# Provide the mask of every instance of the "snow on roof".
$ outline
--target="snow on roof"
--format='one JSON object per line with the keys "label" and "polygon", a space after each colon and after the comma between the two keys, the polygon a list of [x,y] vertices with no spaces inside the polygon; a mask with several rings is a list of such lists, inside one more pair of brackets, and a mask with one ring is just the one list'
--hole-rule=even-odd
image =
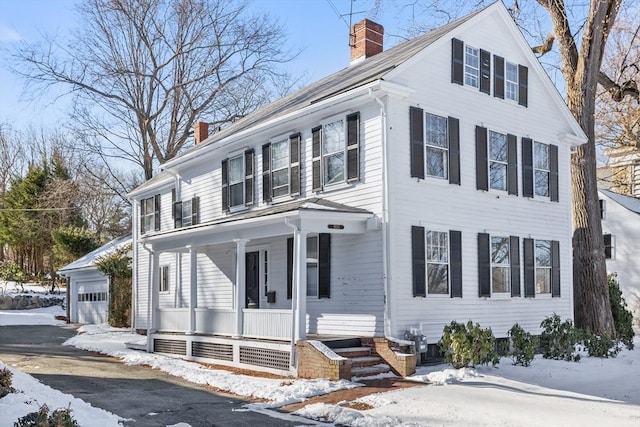
{"label": "snow on roof", "polygon": [[98,258],[114,252],[132,242],[131,234],[125,236],[119,237],[111,241],[65,266],[57,272],[60,274],[65,274],[73,270],[76,270],[93,267]]}
{"label": "snow on roof", "polygon": [[603,194],[623,207],[635,213],[640,215],[640,198],[620,194],[609,190],[601,189],[599,191]]}

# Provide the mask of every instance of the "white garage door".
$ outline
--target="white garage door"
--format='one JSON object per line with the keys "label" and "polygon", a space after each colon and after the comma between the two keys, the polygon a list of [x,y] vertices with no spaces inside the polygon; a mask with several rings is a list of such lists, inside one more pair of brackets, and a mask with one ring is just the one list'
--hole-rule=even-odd
{"label": "white garage door", "polygon": [[87,323],[98,324],[107,322],[108,304],[108,283],[105,279],[104,281],[84,282],[79,283],[78,288],[77,304],[78,310],[78,323]]}

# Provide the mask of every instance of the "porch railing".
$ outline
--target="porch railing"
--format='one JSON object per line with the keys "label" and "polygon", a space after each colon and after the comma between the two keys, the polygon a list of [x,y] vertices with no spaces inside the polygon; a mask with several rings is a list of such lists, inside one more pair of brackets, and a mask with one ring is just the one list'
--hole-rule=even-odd
{"label": "porch railing", "polygon": [[270,309],[266,310],[254,309],[243,309],[243,336],[254,338],[262,338],[278,340],[289,340],[291,337],[291,310],[282,310]]}
{"label": "porch railing", "polygon": [[158,316],[157,324],[159,330],[170,332],[184,332],[189,330],[190,326],[189,308],[160,308],[157,310]]}
{"label": "porch railing", "polygon": [[221,309],[195,308],[196,322],[196,333],[209,334],[232,335],[235,333],[236,323],[236,311],[233,309]]}

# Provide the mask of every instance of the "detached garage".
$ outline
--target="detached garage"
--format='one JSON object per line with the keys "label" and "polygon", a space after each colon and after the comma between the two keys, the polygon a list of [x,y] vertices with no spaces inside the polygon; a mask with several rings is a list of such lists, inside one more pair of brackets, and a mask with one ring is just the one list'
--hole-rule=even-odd
{"label": "detached garage", "polygon": [[70,323],[89,323],[93,324],[106,323],[108,319],[109,289],[109,277],[98,271],[95,264],[97,259],[114,252],[119,248],[131,243],[131,236],[125,236],[116,239],[89,253],[59,270],[57,274],[66,277],[67,282],[68,318]]}

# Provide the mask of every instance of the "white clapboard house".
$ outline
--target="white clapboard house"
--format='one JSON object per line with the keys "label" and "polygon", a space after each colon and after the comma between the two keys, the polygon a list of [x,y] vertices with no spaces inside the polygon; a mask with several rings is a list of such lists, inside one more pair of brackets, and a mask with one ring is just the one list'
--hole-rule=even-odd
{"label": "white clapboard house", "polygon": [[502,338],[515,322],[536,334],[543,318],[554,313],[572,318],[570,151],[587,140],[501,1],[488,7],[384,51],[381,26],[368,20],[356,24],[350,66],[271,104],[210,135],[205,123],[196,124],[194,148],[165,163],[159,174],[130,193],[134,208],[134,291],[135,329],[148,331],[148,350],[196,360],[304,376],[325,357],[332,366],[350,364],[327,348],[328,338],[351,336],[402,347],[410,335],[423,334],[432,345],[441,337],[443,326],[454,320],[478,322]]}

